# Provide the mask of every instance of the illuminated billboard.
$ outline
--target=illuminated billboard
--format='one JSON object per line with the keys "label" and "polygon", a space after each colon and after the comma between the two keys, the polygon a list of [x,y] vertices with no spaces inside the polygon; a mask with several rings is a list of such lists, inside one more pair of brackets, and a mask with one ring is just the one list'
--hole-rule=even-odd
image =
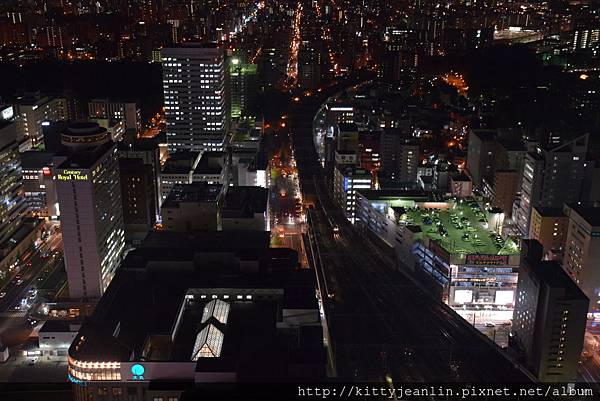
{"label": "illuminated billboard", "polygon": [[13,118],[14,114],[14,110],[12,106],[8,106],[0,111],[0,116],[2,120],[9,120]]}
{"label": "illuminated billboard", "polygon": [[455,290],[454,293],[454,302],[458,304],[462,304],[471,303],[473,298],[473,291],[471,290]]}
{"label": "illuminated billboard", "polygon": [[500,305],[504,305],[513,304],[514,300],[514,291],[512,290],[504,290],[500,291],[496,291],[495,296],[495,304]]}
{"label": "illuminated billboard", "polygon": [[466,256],[466,260],[465,265],[484,265],[493,266],[508,265],[509,259],[509,255],[486,255],[474,254],[470,254]]}

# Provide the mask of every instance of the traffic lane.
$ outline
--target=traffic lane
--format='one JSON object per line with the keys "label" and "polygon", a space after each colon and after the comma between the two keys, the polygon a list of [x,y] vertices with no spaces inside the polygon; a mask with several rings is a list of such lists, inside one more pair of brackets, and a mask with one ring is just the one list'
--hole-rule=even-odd
{"label": "traffic lane", "polygon": [[[0,311],[6,311],[12,307],[18,299],[20,302],[20,296],[25,290],[25,289],[37,275],[42,268],[40,256],[35,254],[30,260],[31,266],[25,265],[18,274],[3,290],[6,294],[0,301]],[[22,281],[20,285],[15,284],[19,281],[15,278],[19,276]]]}
{"label": "traffic lane", "polygon": [[37,288],[37,278],[44,268],[52,266],[52,264],[57,263],[56,258],[42,258],[40,252],[36,252],[30,260],[31,265],[23,268],[19,274],[22,275],[21,280],[23,280],[22,284],[16,285],[14,278],[8,285],[5,290],[6,294],[0,301],[0,311],[4,312],[13,311],[15,310],[15,306],[20,303],[22,298],[26,295],[27,292],[34,284]]}

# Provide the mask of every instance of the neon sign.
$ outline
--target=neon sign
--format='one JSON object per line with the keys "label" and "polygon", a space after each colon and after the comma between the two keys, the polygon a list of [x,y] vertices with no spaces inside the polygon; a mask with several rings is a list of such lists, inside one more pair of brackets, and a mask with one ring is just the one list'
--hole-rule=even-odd
{"label": "neon sign", "polygon": [[57,174],[57,179],[63,181],[73,181],[71,180],[81,181],[88,180],[88,174],[82,174],[84,173],[80,170],[63,170],[63,171]]}

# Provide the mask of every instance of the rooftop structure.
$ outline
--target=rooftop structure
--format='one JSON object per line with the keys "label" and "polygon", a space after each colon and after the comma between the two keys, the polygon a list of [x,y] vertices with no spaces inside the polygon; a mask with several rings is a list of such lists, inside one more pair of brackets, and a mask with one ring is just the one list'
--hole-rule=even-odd
{"label": "rooftop structure", "polygon": [[270,230],[269,195],[269,190],[261,187],[247,186],[234,186],[228,188],[221,211],[222,230],[237,229]]}
{"label": "rooftop structure", "polygon": [[267,210],[269,192],[266,188],[246,186],[241,187],[230,187],[227,192],[222,210],[222,217],[251,217],[258,213],[263,213]]}
{"label": "rooftop structure", "polygon": [[440,209],[431,209],[418,207],[406,208],[401,216],[406,225],[418,228],[424,236],[436,241],[449,253],[463,255],[475,254],[518,255],[520,251],[516,243],[510,239],[504,240],[494,231],[493,222],[488,213],[482,211],[476,201],[447,201],[447,207]]}
{"label": "rooftop structure", "polygon": [[[149,386],[156,381],[170,380],[174,385],[172,391],[180,391],[186,383],[251,381],[289,377],[314,377],[322,374],[325,363],[317,303],[314,293],[314,275],[308,271],[295,270],[298,255],[290,249],[268,249],[268,233],[265,241],[255,241],[263,234],[250,231],[233,233],[227,236],[207,231],[193,236],[164,232],[158,233],[139,249],[130,252],[118,271],[117,276],[100,302],[93,315],[82,327],[69,351],[69,376],[72,381],[81,385],[80,391],[98,391],[96,387],[109,385],[127,391],[127,387]],[[207,247],[202,238],[208,238],[214,243]]]}
{"label": "rooftop structure", "polygon": [[221,194],[223,187],[219,184],[207,184],[202,182],[200,183],[196,183],[184,185],[185,184],[176,184],[163,204],[163,207],[169,208],[174,207],[182,203],[216,202],[217,202]]}
{"label": "rooftop structure", "polygon": [[170,192],[167,198],[163,203],[161,211],[163,223],[163,227],[168,230],[173,230],[181,232],[191,231],[201,229],[216,230],[221,228],[220,219],[220,209],[224,188],[221,184],[209,184],[205,182],[196,182],[191,184],[176,184]]}

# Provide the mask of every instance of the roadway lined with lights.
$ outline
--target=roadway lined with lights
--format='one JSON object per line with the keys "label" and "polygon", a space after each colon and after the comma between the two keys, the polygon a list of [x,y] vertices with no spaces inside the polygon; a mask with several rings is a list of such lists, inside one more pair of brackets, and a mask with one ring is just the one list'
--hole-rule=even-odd
{"label": "roadway lined with lights", "polygon": [[294,85],[297,81],[298,77],[298,53],[300,48],[301,40],[301,28],[302,14],[303,6],[301,1],[299,1],[294,14],[292,38],[290,46],[290,52],[288,64],[287,69],[287,73],[288,77]]}

